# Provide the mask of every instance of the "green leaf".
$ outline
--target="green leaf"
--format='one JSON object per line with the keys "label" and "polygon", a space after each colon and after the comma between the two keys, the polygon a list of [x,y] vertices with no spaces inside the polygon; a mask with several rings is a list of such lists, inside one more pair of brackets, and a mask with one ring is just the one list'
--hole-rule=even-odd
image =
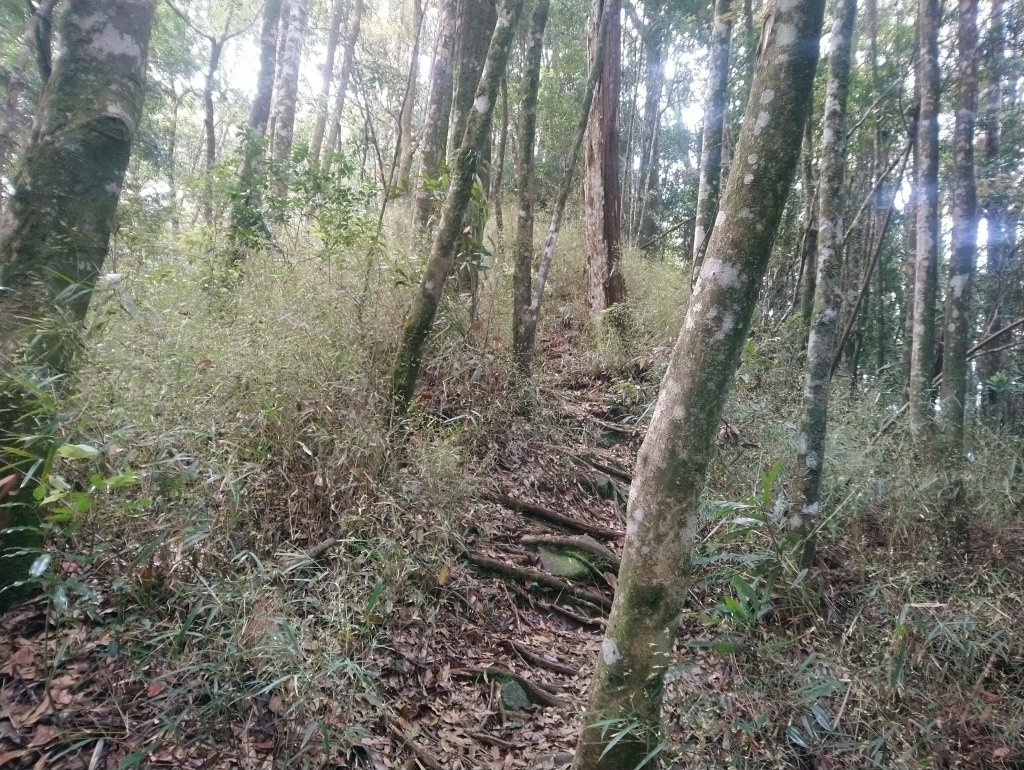
{"label": "green leaf", "polygon": [[57,455],[66,459],[95,459],[101,452],[96,448],[86,444],[65,444],[57,449]]}
{"label": "green leaf", "polygon": [[805,749],[809,749],[810,747],[801,732],[794,726],[790,725],[786,730],[787,737],[795,744]]}

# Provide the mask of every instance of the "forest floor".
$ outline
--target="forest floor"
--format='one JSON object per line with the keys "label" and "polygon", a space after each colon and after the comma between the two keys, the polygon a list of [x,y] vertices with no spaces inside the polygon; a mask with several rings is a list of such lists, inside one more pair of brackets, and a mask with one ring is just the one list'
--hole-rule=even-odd
{"label": "forest floor", "polygon": [[[0,767],[75,770],[146,767],[221,768],[388,768],[553,770],[569,766],[614,584],[631,469],[661,371],[651,357],[626,359],[609,368],[581,362],[564,333],[543,341],[549,356],[530,419],[512,410],[480,418],[466,392],[448,393],[429,373],[423,385],[422,410],[439,424],[483,421],[456,467],[450,498],[410,506],[394,524],[428,549],[443,518],[458,530],[424,561],[406,551],[367,550],[361,536],[311,526],[304,541],[239,549],[229,561],[187,551],[193,540],[108,550],[84,531],[67,541],[48,596],[10,609],[0,626]],[[1023,536],[1018,530],[971,532],[965,559],[940,559],[928,566],[913,524],[887,530],[896,500],[872,503],[870,484],[842,500],[862,504],[839,542],[827,542],[818,575],[795,572],[763,530],[777,520],[778,470],[760,432],[724,422],[712,484],[744,467],[746,494],[713,509],[701,529],[690,605],[681,623],[666,701],[664,758],[674,767],[1024,767],[1024,636],[1020,632]],[[360,607],[347,609],[344,624],[318,603],[350,589],[365,574]],[[253,574],[253,591],[212,582],[217,570]],[[429,483],[403,467],[397,474],[411,500]],[[416,589],[397,596],[379,576],[397,571]],[[268,509],[292,494],[284,486],[263,492]],[[759,390],[757,365],[744,372],[750,392]],[[351,478],[373,487],[369,472],[354,467]]]}

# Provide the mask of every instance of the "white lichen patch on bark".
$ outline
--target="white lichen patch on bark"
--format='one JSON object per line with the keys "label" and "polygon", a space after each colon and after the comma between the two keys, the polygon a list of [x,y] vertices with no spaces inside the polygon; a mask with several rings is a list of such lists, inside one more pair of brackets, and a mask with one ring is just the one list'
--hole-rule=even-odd
{"label": "white lichen patch on bark", "polygon": [[485,115],[489,109],[490,103],[487,94],[482,94],[476,98],[474,102],[474,108],[480,115]]}
{"label": "white lichen patch on bark", "polygon": [[959,299],[961,298],[970,280],[970,274],[959,274],[952,277],[949,282],[950,289],[954,298]]}
{"label": "white lichen patch on bark", "polygon": [[621,657],[617,644],[613,639],[605,638],[602,642],[602,657],[605,664],[611,666],[616,664]]}
{"label": "white lichen patch on bark", "polygon": [[769,125],[771,118],[769,111],[761,110],[757,117],[754,129],[754,135],[757,136]]}
{"label": "white lichen patch on bark", "polygon": [[724,288],[737,288],[742,286],[739,270],[736,266],[724,262],[717,258],[707,258],[701,273],[702,278],[706,276],[714,279],[718,285]]}

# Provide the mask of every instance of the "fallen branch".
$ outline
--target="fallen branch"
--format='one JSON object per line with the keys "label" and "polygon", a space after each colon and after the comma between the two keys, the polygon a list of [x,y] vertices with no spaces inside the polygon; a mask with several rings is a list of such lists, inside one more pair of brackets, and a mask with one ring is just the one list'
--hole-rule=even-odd
{"label": "fallen branch", "polygon": [[562,548],[567,548],[585,551],[598,557],[614,568],[617,574],[619,565],[619,559],[615,553],[605,546],[588,536],[581,536],[571,537],[555,535],[523,535],[519,540],[526,545],[547,545]]}
{"label": "fallen branch", "polygon": [[450,673],[454,676],[470,676],[479,678],[506,679],[512,679],[520,685],[530,698],[532,702],[546,706],[559,707],[564,707],[566,702],[554,695],[547,689],[505,668],[494,666],[489,667],[452,669]]}
{"label": "fallen branch", "polygon": [[586,523],[548,510],[536,505],[517,500],[499,492],[489,492],[484,498],[530,518],[571,531],[617,541],[623,537],[623,533],[612,529]]}
{"label": "fallen branch", "polygon": [[472,732],[468,735],[475,740],[509,750],[522,751],[523,747],[512,743],[487,733],[479,732]]}
{"label": "fallen branch", "polygon": [[539,571],[507,564],[499,561],[468,552],[464,552],[466,559],[472,564],[480,569],[522,581],[532,581],[560,594],[585,603],[589,605],[595,605],[607,611],[611,608],[612,601],[602,594],[582,588],[577,588],[558,578]]}
{"label": "fallen branch", "polygon": [[508,645],[527,662],[532,664],[566,676],[575,676],[579,674],[579,669],[554,661],[549,660],[535,652],[525,645],[513,640],[507,640]]}

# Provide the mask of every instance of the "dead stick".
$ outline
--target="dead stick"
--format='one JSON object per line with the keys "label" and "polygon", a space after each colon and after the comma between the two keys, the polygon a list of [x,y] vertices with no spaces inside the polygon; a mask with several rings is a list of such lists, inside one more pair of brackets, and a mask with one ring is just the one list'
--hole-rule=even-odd
{"label": "dead stick", "polygon": [[560,579],[539,571],[511,565],[492,559],[468,552],[464,552],[465,556],[470,563],[481,569],[523,581],[532,581],[558,593],[586,603],[595,605],[609,611],[613,602],[604,595],[584,589],[575,587]]}

